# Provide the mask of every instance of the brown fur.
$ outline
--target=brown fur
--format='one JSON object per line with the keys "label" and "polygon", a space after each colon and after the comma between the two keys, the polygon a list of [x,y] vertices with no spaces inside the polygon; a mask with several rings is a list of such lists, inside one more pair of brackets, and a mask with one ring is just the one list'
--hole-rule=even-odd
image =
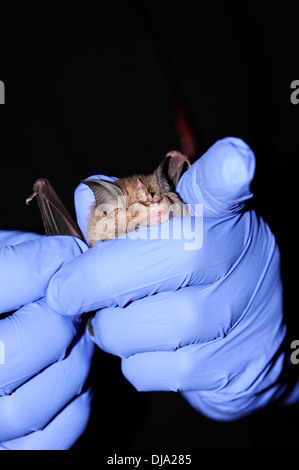
{"label": "brown fur", "polygon": [[105,211],[101,210],[101,206],[97,206],[95,202],[92,206],[87,231],[91,248],[99,240],[108,240],[134,230],[141,226],[157,225],[173,216],[183,216],[188,215],[188,208],[174,191],[163,191],[155,173],[151,175],[137,175],[120,179],[112,183],[120,189],[123,195],[123,206],[115,208],[111,206],[111,210]]}

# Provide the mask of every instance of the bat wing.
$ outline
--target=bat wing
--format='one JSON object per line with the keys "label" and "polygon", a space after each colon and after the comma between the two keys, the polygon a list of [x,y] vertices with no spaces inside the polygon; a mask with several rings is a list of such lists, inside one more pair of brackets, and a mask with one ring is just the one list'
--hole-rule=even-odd
{"label": "bat wing", "polygon": [[167,153],[165,157],[160,164],[156,171],[159,180],[167,180],[167,183],[174,189],[175,189],[181,176],[191,165],[191,163],[187,156],[177,151],[172,151]]}
{"label": "bat wing", "polygon": [[47,179],[41,178],[34,183],[32,195],[26,199],[27,206],[34,197],[37,197],[38,203],[42,218],[46,234],[47,235],[69,235],[77,237],[83,240],[85,240],[79,228],[55,192]]}

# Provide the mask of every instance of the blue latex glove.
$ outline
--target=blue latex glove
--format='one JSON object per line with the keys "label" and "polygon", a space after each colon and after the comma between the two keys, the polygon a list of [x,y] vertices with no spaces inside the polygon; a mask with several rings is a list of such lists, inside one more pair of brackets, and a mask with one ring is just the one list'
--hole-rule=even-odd
{"label": "blue latex glove", "polygon": [[[81,392],[88,373],[93,349],[92,343],[85,334],[80,335],[78,330],[79,322],[72,317],[62,316],[54,312],[47,304],[44,297],[49,280],[62,264],[81,254],[82,250],[86,250],[86,245],[73,237],[42,237],[35,234],[16,232],[0,232],[0,448],[17,450],[68,449],[77,440],[84,430],[88,421],[90,406],[90,391]],[[1,313],[17,310],[10,316],[1,319]]]}
{"label": "blue latex glove", "polygon": [[[281,396],[287,386],[281,378],[284,365],[285,354],[281,348],[286,332],[283,321],[282,286],[280,275],[280,256],[274,237],[266,223],[252,210],[245,210],[245,204],[252,196],[250,186],[255,170],[255,160],[253,152],[241,139],[227,138],[217,142],[182,176],[177,189],[183,200],[191,205],[192,217],[187,219],[197,226],[194,239],[193,227],[181,218],[175,218],[159,227],[140,228],[133,240],[131,236],[98,243],[91,249],[61,267],[51,280],[47,292],[47,300],[53,309],[64,314],[100,309],[93,321],[95,341],[103,350],[122,357],[122,370],[125,376],[139,391],[180,391],[193,407],[210,417],[219,420],[235,419],[252,412]],[[93,199],[92,192],[83,184],[76,189],[75,199],[79,225],[86,234],[86,217]],[[201,220],[195,204],[203,204],[203,242],[201,247]],[[162,239],[167,228],[174,231],[170,239]]]}

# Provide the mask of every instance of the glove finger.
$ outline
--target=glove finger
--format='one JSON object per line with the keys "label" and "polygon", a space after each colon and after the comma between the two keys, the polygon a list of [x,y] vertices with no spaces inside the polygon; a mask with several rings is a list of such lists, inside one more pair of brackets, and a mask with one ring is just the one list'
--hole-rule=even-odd
{"label": "glove finger", "polygon": [[239,211],[244,202],[252,197],[252,193],[250,189],[250,185],[254,175],[255,167],[255,158],[254,154],[250,148],[242,139],[232,137],[228,137],[218,141],[198,160],[183,174],[177,186],[176,190],[185,202],[191,204],[191,214],[195,213],[195,205],[201,203],[204,207],[204,215],[211,216],[218,216],[222,214]]}
{"label": "glove finger", "polygon": [[71,318],[62,316],[51,310],[43,298],[42,300],[25,306],[6,318],[0,320],[0,337],[2,348],[2,355],[0,381],[0,394],[9,394],[18,386],[25,381],[50,364],[64,357],[66,351],[73,339],[76,332],[75,326]]}
{"label": "glove finger", "polygon": [[[75,190],[74,199],[77,218],[77,222],[80,229],[86,240],[87,240],[87,232],[88,218],[92,204],[96,201],[95,200],[92,190],[85,184],[81,183]],[[114,182],[117,178],[113,177],[109,177],[104,175],[94,175],[85,179],[98,179],[110,182]]]}
{"label": "glove finger", "polygon": [[222,290],[213,286],[194,286],[186,287],[174,292],[165,292],[135,301],[124,308],[118,307],[101,309],[92,320],[94,336],[93,340],[101,349],[112,354],[125,357],[138,353],[153,351],[173,351],[185,345],[197,342],[201,343],[225,336],[238,317],[243,312],[238,309],[235,310],[231,304],[231,299],[227,299]]}
{"label": "glove finger", "polygon": [[69,261],[80,254],[83,249],[87,249],[86,245],[74,237],[64,236],[54,236],[50,237],[42,237],[12,246],[8,245],[0,248],[0,256],[2,269],[0,271],[0,313],[4,313],[18,308],[23,305],[34,301],[44,296],[50,278],[59,268],[63,263]]}
{"label": "glove finger", "polygon": [[22,243],[42,237],[41,235],[34,233],[18,231],[6,231],[2,230],[4,231],[0,231],[0,247],[2,247],[6,245],[16,245]]}
{"label": "glove finger", "polygon": [[92,342],[84,335],[80,340],[72,349],[70,353],[66,358],[51,365],[18,388],[11,394],[0,398],[0,441],[15,439],[31,432],[43,429],[74,397],[80,393],[85,382],[89,371],[93,347]]}
{"label": "glove finger", "polygon": [[186,346],[175,351],[167,351],[147,352],[130,356],[122,359],[122,371],[124,375],[133,385],[139,391],[179,391],[196,389],[198,391],[202,390],[211,391],[221,382],[222,373],[216,375],[215,366],[213,355],[218,349],[202,344],[195,344]]}
{"label": "glove finger", "polygon": [[74,444],[84,431],[88,423],[91,405],[91,392],[87,391],[74,399],[45,427],[41,430],[35,431],[25,436],[0,443],[0,450],[67,450]]}
{"label": "glove finger", "polygon": [[280,376],[284,359],[284,352],[280,350],[285,334],[285,327],[279,320],[271,325],[273,336],[271,341],[265,342],[264,338],[267,333],[268,318],[261,318],[260,312],[256,311],[254,315],[245,317],[231,330],[227,336],[205,343],[190,344],[174,351],[167,351],[147,352],[130,356],[122,359],[122,370],[124,375],[138,390],[147,391],[159,391],[168,390],[172,391],[223,392],[232,396],[243,393],[253,396],[259,391],[259,383],[263,391],[269,386],[272,395],[275,391],[273,385]]}

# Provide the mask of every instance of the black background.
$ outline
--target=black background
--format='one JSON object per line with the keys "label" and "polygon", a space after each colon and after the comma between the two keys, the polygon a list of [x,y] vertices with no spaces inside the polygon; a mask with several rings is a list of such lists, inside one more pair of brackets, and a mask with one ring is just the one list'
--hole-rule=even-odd
{"label": "black background", "polygon": [[[0,51],[0,78],[6,86],[6,104],[0,107],[1,209],[1,228],[43,232],[36,204],[28,208],[24,201],[31,191],[34,179],[44,176],[50,180],[68,208],[73,212],[73,192],[80,180],[94,173],[123,176],[138,172],[151,172],[167,151],[181,146],[174,125],[172,102],[168,87],[149,41],[135,1],[89,1],[69,4],[15,2],[1,7]],[[198,141],[198,157],[218,139],[230,135],[242,137],[254,150],[257,161],[255,184],[255,207],[265,217],[276,236],[282,253],[282,272],[285,288],[285,310],[290,340],[299,339],[297,296],[297,225],[299,139],[298,135],[299,107],[290,103],[291,82],[299,78],[298,8],[295,2],[272,3],[244,2],[232,6],[224,2],[162,2],[139,0],[166,55],[190,113]],[[94,406],[88,428],[73,450],[128,449],[297,449],[298,406],[284,409],[267,409],[236,422],[218,423],[199,415],[176,393],[137,393],[121,374],[119,359],[97,350],[91,379],[94,387]]]}

